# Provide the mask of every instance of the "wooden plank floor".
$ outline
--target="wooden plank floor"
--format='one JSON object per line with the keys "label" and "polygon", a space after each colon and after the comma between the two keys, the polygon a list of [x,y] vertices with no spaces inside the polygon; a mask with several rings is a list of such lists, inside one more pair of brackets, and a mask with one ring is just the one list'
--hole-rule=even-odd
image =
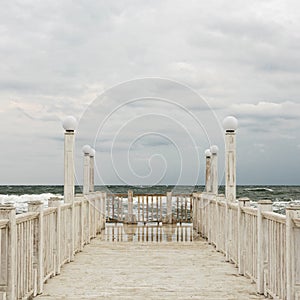
{"label": "wooden plank floor", "polygon": [[83,251],[75,256],[75,261],[64,266],[60,275],[48,280],[44,287],[44,293],[36,298],[40,300],[56,299],[168,299],[265,299],[255,294],[255,285],[250,280],[237,274],[237,270],[232,264],[226,263],[222,254],[216,252],[212,246],[208,245],[206,241],[199,239],[192,242],[111,242],[103,240],[103,234],[102,239],[99,237],[93,240],[91,244],[85,247]]}

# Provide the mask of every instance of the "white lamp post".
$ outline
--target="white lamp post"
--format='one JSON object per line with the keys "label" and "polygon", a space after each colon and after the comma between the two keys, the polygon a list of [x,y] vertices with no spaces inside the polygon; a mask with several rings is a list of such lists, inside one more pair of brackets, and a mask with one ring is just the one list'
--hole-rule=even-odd
{"label": "white lamp post", "polygon": [[215,194],[218,194],[218,159],[217,155],[219,150],[217,146],[215,145],[214,145],[210,147],[211,154],[211,192]]}
{"label": "white lamp post", "polygon": [[96,151],[92,148],[91,147],[90,156],[90,182],[89,180],[90,186],[89,191],[92,192],[94,192],[94,169],[95,159],[95,155]]}
{"label": "white lamp post", "polygon": [[210,149],[206,149],[205,151],[206,163],[206,173],[205,184],[205,188],[206,192],[211,192],[211,154],[212,156]]}
{"label": "white lamp post", "polygon": [[89,145],[84,145],[86,146],[83,146],[82,150],[84,154],[84,165],[83,190],[83,194],[85,195],[89,193],[90,185],[90,153],[92,149],[91,148]]}
{"label": "white lamp post", "polygon": [[64,202],[72,202],[74,199],[75,188],[74,185],[74,144],[75,136],[74,134],[77,124],[75,117],[71,116],[67,116],[63,121],[62,125],[65,130],[64,151]]}
{"label": "white lamp post", "polygon": [[225,131],[225,195],[227,201],[231,202],[236,200],[236,131],[238,127],[238,121],[234,116],[229,116],[224,119],[223,124]]}

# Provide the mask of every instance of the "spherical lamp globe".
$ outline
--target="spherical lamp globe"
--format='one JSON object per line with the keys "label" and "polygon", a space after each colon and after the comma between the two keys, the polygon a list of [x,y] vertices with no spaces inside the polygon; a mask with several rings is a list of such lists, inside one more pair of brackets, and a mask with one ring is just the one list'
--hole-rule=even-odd
{"label": "spherical lamp globe", "polygon": [[91,157],[95,157],[96,152],[95,149],[91,148],[90,155]]}
{"label": "spherical lamp globe", "polygon": [[226,117],[223,121],[223,128],[227,131],[235,131],[238,127],[238,120],[233,116],[230,116]]}
{"label": "spherical lamp globe", "polygon": [[218,146],[214,145],[213,144],[210,148],[210,150],[213,155],[218,153],[219,150]]}
{"label": "spherical lamp globe", "polygon": [[67,116],[63,121],[62,126],[63,124],[63,128],[67,131],[73,131],[75,130],[77,125],[77,121],[75,117],[71,116]]}
{"label": "spherical lamp globe", "polygon": [[84,145],[82,149],[83,153],[89,155],[90,155],[91,149],[92,148],[88,145]]}
{"label": "spherical lamp globe", "polygon": [[211,153],[210,149],[206,149],[205,151],[205,155],[206,157],[210,157],[212,153]]}

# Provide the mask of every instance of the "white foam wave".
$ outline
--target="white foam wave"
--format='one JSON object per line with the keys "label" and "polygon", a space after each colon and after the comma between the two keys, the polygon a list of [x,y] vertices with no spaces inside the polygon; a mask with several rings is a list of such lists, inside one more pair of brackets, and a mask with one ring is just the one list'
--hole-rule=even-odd
{"label": "white foam wave", "polygon": [[45,193],[43,194],[34,194],[14,195],[6,195],[0,194],[0,204],[13,204],[16,208],[18,213],[19,212],[26,212],[28,207],[27,203],[31,201],[41,201],[43,202],[45,207],[49,206],[48,205],[48,200],[52,197],[58,197],[62,199],[64,197],[63,196],[59,194]]}
{"label": "white foam wave", "polygon": [[258,187],[256,188],[245,188],[245,191],[266,191],[273,192],[275,191],[270,188],[262,187]]}

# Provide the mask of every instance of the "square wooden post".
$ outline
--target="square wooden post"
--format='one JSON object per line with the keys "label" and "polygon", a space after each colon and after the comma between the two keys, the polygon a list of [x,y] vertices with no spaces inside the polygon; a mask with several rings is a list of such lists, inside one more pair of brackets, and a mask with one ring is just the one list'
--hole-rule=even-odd
{"label": "square wooden post", "polygon": [[267,261],[267,255],[266,251],[267,247],[267,237],[268,233],[267,230],[266,221],[263,216],[262,213],[266,211],[272,211],[272,201],[270,200],[259,200],[258,203],[257,226],[257,282],[257,292],[260,294],[264,294],[264,288],[265,284],[264,282]]}
{"label": "square wooden post", "polygon": [[198,211],[197,204],[197,200],[196,195],[194,192],[191,197],[192,204],[193,210],[192,214],[193,228],[195,230],[197,230],[197,221],[198,223],[197,214],[197,209]]}
{"label": "square wooden post", "polygon": [[246,197],[244,198],[239,198],[238,201],[238,252],[238,266],[239,274],[244,275],[245,273],[245,264],[246,256],[245,258],[246,244],[246,231],[245,214],[242,209],[244,207],[249,207],[250,205],[250,199]]}
{"label": "square wooden post", "polygon": [[223,194],[219,194],[216,198],[216,214],[217,224],[213,225],[216,226],[216,240],[215,244],[216,248],[216,251],[221,251],[221,235],[223,235],[224,227],[223,229],[222,223],[220,209],[220,202],[224,201],[225,196]]}
{"label": "square wooden post", "polygon": [[90,192],[94,192],[94,173],[95,157],[94,159],[95,154],[95,150],[93,149],[91,149],[90,158],[90,174],[89,182],[90,186],[89,189]]}
{"label": "square wooden post", "polygon": [[136,224],[137,222],[136,217],[133,213],[133,192],[134,191],[130,190],[128,192],[128,213],[126,219],[126,223],[129,224]]}
{"label": "square wooden post", "polygon": [[56,207],[57,211],[56,210],[55,230],[55,241],[54,243],[55,247],[54,251],[55,255],[55,272],[56,274],[60,274],[61,260],[60,261],[61,253],[61,201],[59,198],[53,197],[48,200],[48,206],[51,207]]}
{"label": "square wooden post", "polygon": [[287,300],[300,299],[300,261],[299,257],[300,241],[300,206],[298,205],[286,207],[286,263],[287,285]]}
{"label": "square wooden post", "polygon": [[212,156],[210,149],[208,149],[205,151],[206,161],[206,165],[205,182],[205,191],[210,193],[212,185],[211,184],[211,154]]}
{"label": "square wooden post", "polygon": [[85,212],[87,220],[86,225],[86,233],[87,231],[86,238],[86,243],[89,244],[91,240],[91,210],[90,195],[85,195],[86,201],[86,210]]}
{"label": "square wooden post", "polygon": [[28,203],[28,211],[31,212],[37,212],[39,213],[38,218],[38,220],[35,227],[34,238],[34,265],[36,270],[37,282],[36,291],[34,292],[34,296],[43,292],[44,276],[44,262],[43,258],[44,246],[44,231],[43,227],[44,223],[43,218],[43,202],[41,201],[31,201],[29,202]]}
{"label": "square wooden post", "polygon": [[168,224],[172,224],[172,192],[167,192],[167,222]]}
{"label": "square wooden post", "polygon": [[2,286],[6,286],[6,291],[2,295],[4,299],[11,300],[15,300],[17,297],[17,292],[16,288],[17,280],[17,267],[16,263],[17,259],[16,254],[17,239],[16,220],[16,211],[13,205],[0,205],[0,219],[8,219],[8,230],[7,239],[1,242],[6,242],[5,247],[1,244],[1,253],[6,255],[7,259],[1,267],[0,283]]}
{"label": "square wooden post", "polygon": [[218,148],[216,145],[212,145],[210,149],[211,153],[211,157],[210,161],[211,165],[210,167],[211,171],[211,179],[210,177],[211,183],[211,187],[210,191],[214,194],[218,195]]}
{"label": "square wooden post", "polygon": [[90,149],[84,149],[84,164],[83,181],[83,194],[87,195],[88,193],[89,195],[90,187],[90,156],[88,150]]}
{"label": "square wooden post", "polygon": [[[212,237],[212,225],[213,219],[212,221],[213,212],[213,208],[211,205],[211,198],[209,195],[206,200],[206,218],[205,216],[206,222],[206,228],[207,240],[210,245],[212,242],[211,235]],[[212,182],[214,186],[214,180],[212,175]],[[214,189],[213,187],[212,190]]]}

